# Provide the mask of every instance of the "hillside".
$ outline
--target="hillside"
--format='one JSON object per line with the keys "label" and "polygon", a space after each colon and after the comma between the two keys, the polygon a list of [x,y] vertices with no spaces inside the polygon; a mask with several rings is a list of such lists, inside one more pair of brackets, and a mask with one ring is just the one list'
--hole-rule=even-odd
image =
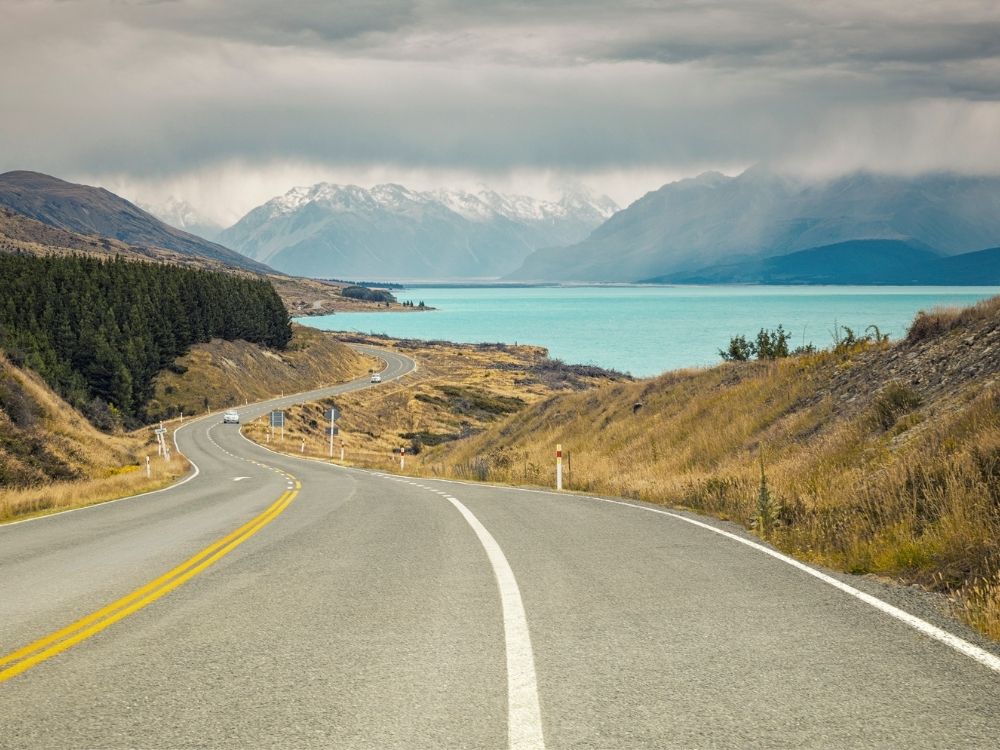
{"label": "hillside", "polygon": [[32,368],[53,388],[107,431],[123,424],[137,426],[146,415],[146,405],[152,393],[152,379],[193,344],[219,337],[229,340],[240,339],[279,349],[286,347],[292,335],[287,311],[273,287],[262,278],[118,259],[101,259],[81,255],[40,257],[23,254],[0,254],[0,346],[16,361]]}
{"label": "hillside", "polygon": [[310,187],[296,188],[256,208],[219,236],[220,241],[255,259],[287,273],[317,277],[400,279],[444,279],[496,277],[514,270],[536,248],[579,241],[618,208],[610,199],[581,191],[568,194],[558,201],[546,201],[483,190],[476,193],[457,191],[419,192],[394,184],[379,185],[369,190],[355,186],[321,183]]}
{"label": "hillside", "polygon": [[665,185],[612,216],[584,241],[567,247],[538,250],[526,259],[522,267],[507,278],[520,280],[633,281],[693,272],[718,264],[733,264],[856,240],[900,240],[948,255],[995,247],[1000,239],[1000,178],[934,174],[905,178],[861,172],[829,180],[810,181],[777,174],[756,166],[735,178],[713,173]]}
{"label": "hillside", "polygon": [[277,394],[304,391],[365,376],[379,366],[377,362],[359,354],[330,335],[305,326],[293,325],[293,336],[287,347],[280,351],[261,347],[242,341],[228,341],[217,339],[193,346],[190,352],[176,360],[171,367],[161,372],[155,379],[153,397],[147,407],[152,418],[169,418],[181,413],[189,415],[242,404],[246,401],[260,400]]}
{"label": "hillside", "polygon": [[4,207],[53,227],[83,234],[119,240],[131,245],[162,248],[185,256],[215,261],[228,266],[264,273],[271,269],[232,250],[170,226],[126,200],[102,188],[71,183],[40,173],[25,171],[15,171],[0,174],[0,207]]}
{"label": "hillside", "polygon": [[[950,267],[942,267],[941,256],[920,244],[899,240],[866,240],[850,241],[778,256],[729,264],[722,263],[690,272],[683,272],[647,279],[648,283],[712,284],[851,284],[855,285],[927,283],[936,269],[939,273],[936,283],[962,283],[951,280]],[[984,279],[978,283],[995,283]],[[946,261],[955,261],[959,255]]]}
{"label": "hillside", "polygon": [[[88,419],[53,392],[34,371],[16,366],[0,351],[0,523],[15,518],[118,498],[163,486],[187,472],[187,461],[175,454],[169,462],[158,458],[152,430],[146,426],[133,432],[108,433],[95,428]],[[196,346],[156,380],[154,400],[148,406],[153,418],[169,418],[182,412],[188,416],[205,411],[206,402],[214,409],[289,392],[304,390],[364,376],[378,364],[314,329],[295,326],[293,339],[286,351],[280,353],[243,341],[214,341]],[[145,456],[151,456],[151,477],[146,478]],[[170,436],[180,421],[166,422]]]}
{"label": "hillside", "polygon": [[[418,360],[418,369],[402,379],[320,402],[295,406],[288,409],[284,448],[300,455],[328,457],[329,445],[325,430],[329,423],[322,416],[332,404],[341,410],[337,447],[344,446],[346,461],[353,465],[383,468],[399,465],[393,451],[405,446],[410,461],[421,461],[427,448],[467,438],[555,393],[581,391],[602,383],[631,381],[628,376],[590,366],[576,366],[550,359],[542,347],[498,344],[459,344],[442,341],[416,341],[340,333],[326,334],[336,340],[387,348]],[[267,425],[261,419],[244,427],[246,436],[264,443]]]}
{"label": "hillside", "polygon": [[[725,364],[706,370],[669,373],[654,379],[550,397],[470,438],[431,449],[414,470],[439,475],[529,484],[551,482],[554,446],[560,442],[569,457],[566,483],[570,489],[688,507],[746,524],[787,552],[846,571],[887,575],[947,593],[970,622],[1000,639],[1000,298],[963,311],[939,311],[917,317],[907,339],[894,344],[860,344],[784,360]],[[770,498],[761,504],[761,459]]]}
{"label": "hillside", "polygon": [[647,279],[646,283],[709,284],[820,284],[890,285],[1000,285],[1000,247],[943,257],[918,243],[896,240],[855,240],[778,256],[729,264],[719,264],[691,272],[683,272]]}
{"label": "hillside", "polygon": [[33,372],[14,366],[0,351],[0,523],[13,518],[117,497],[158,487],[187,471],[187,462],[175,455],[169,463],[157,458],[151,465],[151,478],[143,471],[145,455],[157,456],[152,434],[148,429],[135,434],[108,435],[94,428],[85,417],[61,399]]}

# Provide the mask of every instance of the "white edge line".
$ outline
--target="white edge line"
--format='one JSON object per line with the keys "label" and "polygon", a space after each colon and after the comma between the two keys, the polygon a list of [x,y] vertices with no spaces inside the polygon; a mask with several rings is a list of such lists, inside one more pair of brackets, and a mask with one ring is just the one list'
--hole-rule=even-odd
{"label": "white edge line", "polygon": [[531,640],[523,603],[515,576],[502,550],[496,540],[471,511],[453,496],[445,495],[446,499],[459,511],[477,536],[489,559],[499,588],[504,626],[508,689],[508,747],[512,750],[540,750],[545,748]]}
{"label": "white edge line", "polygon": [[[467,507],[450,494],[438,492],[458,510],[473,530],[484,549],[491,564],[500,594],[505,637],[505,648],[508,682],[508,745],[511,750],[543,750],[545,746],[532,649],[525,611],[516,579],[505,556],[496,540]],[[239,435],[252,445],[284,458],[315,463],[335,469],[357,471],[393,481],[411,483],[392,475],[379,475],[372,471],[343,467],[321,459],[285,454],[250,440],[240,429]],[[421,487],[432,492],[437,491]]]}
{"label": "white edge line", "polygon": [[[858,589],[791,557],[751,540],[677,513],[618,500],[588,495],[576,494],[438,478],[423,478],[428,481],[547,495],[567,499],[591,500],[663,515],[695,526],[727,538],[754,549],[791,566],[857,599],[986,667],[1000,675],[1000,657],[881,599]],[[355,471],[374,475],[375,471],[354,467],[345,467],[320,459],[279,454],[297,460],[310,461],[347,472]],[[269,448],[264,449],[277,453]]]}
{"label": "white edge line", "polygon": [[195,418],[186,424],[175,429],[172,437],[176,452],[187,460],[194,469],[183,479],[160,489],[138,494],[131,495],[55,512],[15,521],[0,524],[0,531],[6,528],[22,524],[49,519],[80,511],[97,509],[127,500],[132,500],[176,489],[197,477],[201,473],[198,465],[184,454],[180,449],[177,442],[177,432],[212,415],[210,414],[203,417]]}
{"label": "white edge line", "polygon": [[785,554],[752,540],[678,513],[619,500],[595,496],[492,485],[480,485],[476,483],[445,479],[431,479],[436,481],[483,487],[497,487],[525,492],[566,498],[591,500],[663,515],[689,524],[722,536],[754,549],[795,568],[859,600],[983,665],[1000,675],[1000,657],[881,599],[858,589]]}

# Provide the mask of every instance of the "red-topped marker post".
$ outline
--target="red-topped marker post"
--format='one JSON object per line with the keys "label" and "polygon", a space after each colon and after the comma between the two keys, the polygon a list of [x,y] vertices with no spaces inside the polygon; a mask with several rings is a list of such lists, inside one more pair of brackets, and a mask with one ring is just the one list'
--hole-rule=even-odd
{"label": "red-topped marker post", "polygon": [[561,444],[557,444],[556,449],[556,489],[560,492],[563,488],[563,478],[562,455],[562,448]]}

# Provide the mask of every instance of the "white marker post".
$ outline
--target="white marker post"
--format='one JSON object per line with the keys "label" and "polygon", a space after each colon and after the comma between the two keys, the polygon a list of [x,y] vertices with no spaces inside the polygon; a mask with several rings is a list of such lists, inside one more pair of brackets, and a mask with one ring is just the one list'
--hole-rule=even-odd
{"label": "white marker post", "polygon": [[341,441],[340,452],[340,459],[342,463],[345,459],[345,449],[343,443],[343,441]]}
{"label": "white marker post", "polygon": [[563,479],[562,456],[562,448],[561,444],[557,444],[556,449],[556,487],[557,491],[561,491],[563,488]]}
{"label": "white marker post", "polygon": [[401,470],[405,469],[405,447],[401,447],[400,452],[400,468]]}
{"label": "white marker post", "polygon": [[157,438],[158,456],[162,456],[167,460],[169,460],[169,451],[166,444],[165,435],[167,431],[163,426],[161,421],[159,428],[154,429],[154,433]]}
{"label": "white marker post", "polygon": [[147,478],[151,478],[151,461],[149,456],[145,457],[146,470]]}
{"label": "white marker post", "polygon": [[301,441],[301,446],[300,453],[303,453],[304,455],[305,445],[305,441],[304,437]]}

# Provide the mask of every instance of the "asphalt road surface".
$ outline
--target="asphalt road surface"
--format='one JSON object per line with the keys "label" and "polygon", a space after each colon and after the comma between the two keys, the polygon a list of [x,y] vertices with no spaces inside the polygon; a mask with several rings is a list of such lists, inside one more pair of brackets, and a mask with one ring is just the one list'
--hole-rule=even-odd
{"label": "asphalt road surface", "polygon": [[[289,748],[996,747],[1000,745],[1000,659],[851,589],[871,586],[797,567],[721,523],[637,504],[350,470],[279,455],[253,444],[217,415],[192,422],[177,433],[178,446],[199,468],[196,476],[166,491],[0,528],[0,748],[92,748],[285,747]],[[238,409],[244,421],[276,407],[370,385],[367,380]],[[384,352],[386,381],[410,371],[412,361]]]}

